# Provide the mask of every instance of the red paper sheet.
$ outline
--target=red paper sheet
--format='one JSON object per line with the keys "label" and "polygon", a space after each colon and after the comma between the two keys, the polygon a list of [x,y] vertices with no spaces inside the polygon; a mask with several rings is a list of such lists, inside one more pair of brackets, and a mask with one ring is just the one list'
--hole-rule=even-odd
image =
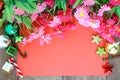
{"label": "red paper sheet", "polygon": [[42,46],[39,45],[39,39],[34,40],[32,43],[29,43],[24,46],[24,47],[21,45],[19,45],[21,50],[24,51],[26,51],[28,53],[28,57],[24,59],[19,56],[21,55],[18,55],[18,64],[23,72],[24,76],[62,76],[60,75],[66,76],[70,76],[95,75],[106,75],[108,74],[104,74],[104,71],[101,66],[102,66],[103,61],[102,60],[95,52],[96,52],[97,46],[96,44],[91,42],[92,38],[92,34],[94,34],[94,32],[91,28],[87,28],[80,26],[75,30],[73,31],[69,30],[66,32],[66,36],[62,39],[60,39],[54,36],[53,37],[52,42],[51,40],[50,44]]}

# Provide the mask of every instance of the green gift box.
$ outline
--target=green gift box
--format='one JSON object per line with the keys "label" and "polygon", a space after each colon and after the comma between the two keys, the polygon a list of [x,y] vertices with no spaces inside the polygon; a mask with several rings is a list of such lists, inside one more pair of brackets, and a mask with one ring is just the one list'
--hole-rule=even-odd
{"label": "green gift box", "polygon": [[6,51],[7,54],[13,57],[14,57],[16,52],[17,52],[16,48],[12,46],[8,46],[7,50]]}

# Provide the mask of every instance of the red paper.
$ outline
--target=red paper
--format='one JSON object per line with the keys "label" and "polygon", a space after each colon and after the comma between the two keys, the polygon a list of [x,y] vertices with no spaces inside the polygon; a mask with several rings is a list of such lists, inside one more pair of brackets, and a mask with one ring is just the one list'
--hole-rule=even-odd
{"label": "red paper", "polygon": [[99,56],[99,55],[95,53],[97,49],[97,45],[96,44],[91,42],[92,38],[92,34],[96,33],[90,28],[86,28],[81,26],[77,26],[79,27],[76,30],[72,31],[70,30],[66,31],[66,36],[62,39],[60,39],[54,36],[53,37],[52,42],[51,40],[50,44],[42,46],[39,45],[39,39],[34,40],[32,43],[29,43],[24,46],[24,48],[21,44],[20,47],[22,51],[26,51],[28,53],[28,57],[24,59],[19,55],[18,56],[18,63],[20,67],[23,72],[24,76],[59,76],[64,75],[62,76],[67,76],[92,75],[106,75],[108,74],[104,74],[104,71],[102,67],[102,60]]}

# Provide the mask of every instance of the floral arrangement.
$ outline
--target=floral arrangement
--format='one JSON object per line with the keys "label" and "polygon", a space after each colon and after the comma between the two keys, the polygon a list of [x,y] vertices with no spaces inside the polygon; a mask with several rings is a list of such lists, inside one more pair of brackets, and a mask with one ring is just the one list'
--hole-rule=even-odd
{"label": "floral arrangement", "polygon": [[[19,51],[22,56],[24,55],[19,49],[17,46],[17,42],[21,42],[23,46],[27,43],[31,42],[35,39],[39,38],[40,40],[39,44],[42,46],[46,43],[47,44],[49,44],[52,39],[51,33],[52,34],[59,38],[64,38],[67,29],[68,30],[76,30],[79,24],[86,28],[90,27],[91,28],[99,34],[93,36],[93,38],[92,42],[95,42],[98,46],[98,50],[95,52],[98,54],[105,60],[112,58],[116,56],[120,56],[118,53],[119,51],[119,42],[115,42],[114,36],[120,38],[120,0],[2,0],[0,3],[2,3],[0,8],[2,12],[1,14],[2,16],[0,20],[0,25],[2,28],[4,23],[5,27],[5,32],[7,36],[11,39],[12,46],[16,48]],[[100,47],[100,43],[103,38],[106,42],[106,43],[104,47]],[[112,67],[108,66],[106,63],[107,67],[102,67],[105,68],[111,68],[107,70],[105,69],[105,72],[112,71],[111,70]],[[108,56],[103,58],[103,55],[107,55]]]}

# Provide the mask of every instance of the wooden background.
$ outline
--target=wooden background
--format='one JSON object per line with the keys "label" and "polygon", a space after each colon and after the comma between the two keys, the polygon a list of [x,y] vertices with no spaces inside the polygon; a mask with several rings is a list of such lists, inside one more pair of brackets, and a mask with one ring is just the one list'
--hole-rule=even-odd
{"label": "wooden background", "polygon": [[[1,49],[0,52],[0,80],[120,80],[120,57],[115,59],[110,60],[110,64],[114,66],[112,74],[108,76],[45,76],[39,77],[41,76],[37,77],[39,76],[29,76],[22,78],[20,78],[15,75],[15,71],[14,70],[11,74],[7,74],[2,71],[2,67],[3,65],[7,60],[9,56],[6,54],[4,49]],[[0,30],[0,34],[1,34],[5,31],[2,30]],[[119,39],[115,39],[118,41],[119,41]]]}

